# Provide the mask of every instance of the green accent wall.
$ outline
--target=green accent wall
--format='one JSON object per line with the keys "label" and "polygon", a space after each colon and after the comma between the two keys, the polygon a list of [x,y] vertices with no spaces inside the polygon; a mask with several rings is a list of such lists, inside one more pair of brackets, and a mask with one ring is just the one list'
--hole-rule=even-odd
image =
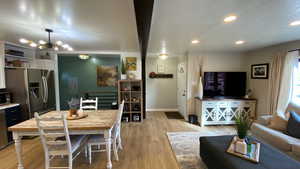
{"label": "green accent wall", "polygon": [[84,96],[84,93],[88,91],[117,91],[117,87],[101,87],[97,86],[97,66],[101,65],[110,66],[118,66],[119,74],[120,78],[120,74],[121,62],[120,55],[88,55],[91,57],[87,60],[82,60],[78,58],[78,55],[72,54],[67,55],[58,55],[58,66],[59,80],[60,102],[60,106],[61,110],[65,110],[69,109],[68,103],[73,97],[78,98]]}

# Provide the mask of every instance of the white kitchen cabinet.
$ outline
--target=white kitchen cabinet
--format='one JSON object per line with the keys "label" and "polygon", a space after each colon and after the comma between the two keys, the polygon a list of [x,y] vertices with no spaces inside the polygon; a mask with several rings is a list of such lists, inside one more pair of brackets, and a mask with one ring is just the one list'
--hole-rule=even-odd
{"label": "white kitchen cabinet", "polygon": [[5,88],[5,45],[3,41],[0,41],[0,89]]}

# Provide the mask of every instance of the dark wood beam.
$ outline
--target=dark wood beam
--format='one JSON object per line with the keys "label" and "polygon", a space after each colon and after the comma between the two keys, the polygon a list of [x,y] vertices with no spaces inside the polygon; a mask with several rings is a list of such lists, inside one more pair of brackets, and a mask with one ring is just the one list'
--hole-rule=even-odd
{"label": "dark wood beam", "polygon": [[139,40],[139,44],[141,56],[142,68],[143,91],[143,104],[144,118],[146,118],[146,60],[149,37],[150,33],[152,16],[153,10],[154,0],[134,0],[134,5],[136,18],[137,30]]}

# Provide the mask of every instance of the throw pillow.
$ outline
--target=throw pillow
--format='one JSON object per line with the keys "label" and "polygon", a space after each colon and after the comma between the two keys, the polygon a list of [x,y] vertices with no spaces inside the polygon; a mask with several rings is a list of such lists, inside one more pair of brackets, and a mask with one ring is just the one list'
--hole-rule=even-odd
{"label": "throw pillow", "polygon": [[273,129],[276,130],[283,131],[283,132],[287,130],[288,121],[284,119],[279,116],[274,116],[271,118],[270,125],[269,123],[268,127]]}
{"label": "throw pillow", "polygon": [[300,115],[292,111],[290,113],[290,117],[288,121],[287,129],[287,133],[291,136],[293,137],[300,138]]}

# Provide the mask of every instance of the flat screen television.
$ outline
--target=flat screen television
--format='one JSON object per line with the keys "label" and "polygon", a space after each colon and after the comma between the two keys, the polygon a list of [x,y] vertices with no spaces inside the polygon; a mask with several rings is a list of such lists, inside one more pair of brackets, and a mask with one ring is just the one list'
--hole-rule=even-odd
{"label": "flat screen television", "polygon": [[204,75],[203,91],[204,90],[203,96],[206,98],[222,97],[231,98],[237,98],[245,96],[246,92],[246,72],[205,72]]}

